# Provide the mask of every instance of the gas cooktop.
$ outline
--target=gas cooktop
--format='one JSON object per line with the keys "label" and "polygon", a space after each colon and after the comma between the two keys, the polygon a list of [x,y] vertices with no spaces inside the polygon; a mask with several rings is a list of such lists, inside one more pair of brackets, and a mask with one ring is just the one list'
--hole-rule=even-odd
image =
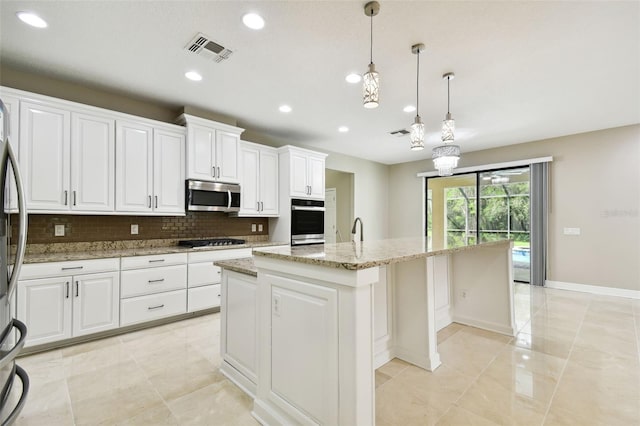
{"label": "gas cooktop", "polygon": [[224,238],[213,238],[215,239],[192,240],[180,240],[177,245],[191,248],[195,248],[213,246],[219,246],[236,245],[245,244],[245,240],[240,239]]}

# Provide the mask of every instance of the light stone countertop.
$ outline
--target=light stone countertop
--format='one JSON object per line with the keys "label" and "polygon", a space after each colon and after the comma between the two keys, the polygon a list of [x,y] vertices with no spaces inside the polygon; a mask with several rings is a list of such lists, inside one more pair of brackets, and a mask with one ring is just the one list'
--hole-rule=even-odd
{"label": "light stone countertop", "polygon": [[437,248],[427,249],[427,238],[402,238],[360,242],[349,242],[332,244],[265,248],[260,248],[253,251],[254,256],[261,256],[270,258],[334,268],[341,268],[349,270],[358,270],[448,253],[466,250],[471,250],[479,247],[502,246],[511,246],[511,240],[503,240],[472,245],[463,245],[444,248]]}
{"label": "light stone countertop", "polygon": [[46,253],[34,253],[25,255],[23,264],[81,260],[111,258],[152,255],[209,251],[250,248],[260,248],[288,244],[281,242],[248,242],[245,244],[226,246],[210,246],[194,249],[175,245],[171,246],[127,248],[101,249],[77,251],[73,251]]}
{"label": "light stone countertop", "polygon": [[257,270],[253,260],[253,256],[248,258],[243,258],[226,260],[216,261],[215,260],[214,265],[215,265],[228,270],[257,277]]}

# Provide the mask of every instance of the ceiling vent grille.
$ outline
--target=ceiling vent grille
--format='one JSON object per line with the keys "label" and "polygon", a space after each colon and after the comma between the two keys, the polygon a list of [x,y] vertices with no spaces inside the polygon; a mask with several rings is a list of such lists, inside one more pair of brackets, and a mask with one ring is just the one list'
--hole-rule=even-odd
{"label": "ceiling vent grille", "polygon": [[228,59],[233,54],[233,50],[223,46],[209,37],[199,32],[184,48],[188,51],[202,56],[218,63]]}
{"label": "ceiling vent grille", "polygon": [[406,135],[410,133],[408,130],[404,129],[400,129],[398,130],[389,132],[391,136],[392,135],[397,137],[401,137]]}

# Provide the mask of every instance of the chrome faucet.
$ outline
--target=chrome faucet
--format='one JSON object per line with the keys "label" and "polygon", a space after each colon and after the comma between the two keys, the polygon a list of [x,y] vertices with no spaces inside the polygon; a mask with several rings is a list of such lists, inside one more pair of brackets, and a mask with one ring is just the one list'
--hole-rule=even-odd
{"label": "chrome faucet", "polygon": [[357,217],[354,221],[353,226],[351,231],[352,235],[352,238],[355,242],[356,226],[357,222],[360,222],[360,241],[363,242],[363,223],[360,217]]}

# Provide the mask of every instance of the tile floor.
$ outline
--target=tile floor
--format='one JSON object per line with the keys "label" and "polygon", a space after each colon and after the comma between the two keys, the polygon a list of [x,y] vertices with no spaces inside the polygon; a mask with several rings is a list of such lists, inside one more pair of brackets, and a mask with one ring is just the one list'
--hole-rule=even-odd
{"label": "tile floor", "polygon": [[[454,323],[437,334],[442,365],[434,374],[394,359],[376,371],[376,425],[486,425],[501,424],[526,425],[640,425],[640,301],[516,285],[516,314],[519,333],[514,339]],[[21,358],[18,363],[28,371],[32,384],[29,399],[17,425],[256,425],[250,414],[251,400],[219,373],[219,313],[128,334]]]}

